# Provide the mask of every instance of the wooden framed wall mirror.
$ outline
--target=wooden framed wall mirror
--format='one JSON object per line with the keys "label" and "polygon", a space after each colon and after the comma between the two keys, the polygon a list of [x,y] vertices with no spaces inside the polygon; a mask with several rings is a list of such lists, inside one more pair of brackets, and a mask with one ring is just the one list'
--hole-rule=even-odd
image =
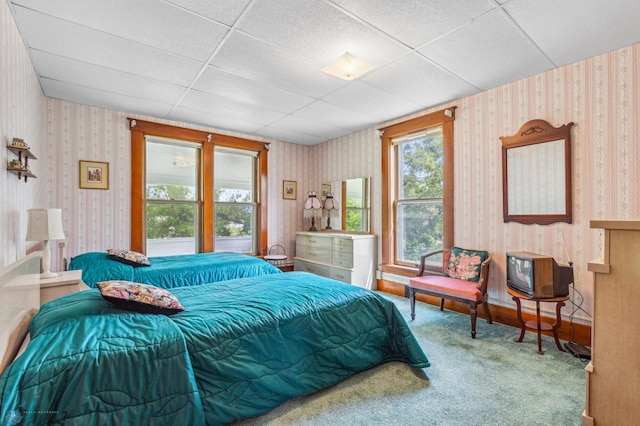
{"label": "wooden framed wall mirror", "polygon": [[557,222],[572,223],[571,148],[571,122],[556,128],[544,120],[531,120],[522,125],[515,135],[499,137],[502,141],[503,197],[503,206],[504,222],[512,221],[527,224],[549,224]]}

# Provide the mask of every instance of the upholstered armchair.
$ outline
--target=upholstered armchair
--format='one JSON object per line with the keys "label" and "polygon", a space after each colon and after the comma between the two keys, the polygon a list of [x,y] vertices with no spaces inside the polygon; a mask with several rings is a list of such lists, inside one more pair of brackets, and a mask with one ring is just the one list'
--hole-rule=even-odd
{"label": "upholstered armchair", "polygon": [[[470,305],[471,329],[471,337],[475,338],[476,330],[477,306],[482,304],[488,324],[492,324],[492,319],[487,301],[488,299],[487,291],[489,268],[491,257],[487,251],[469,250],[455,247],[450,250],[439,250],[421,256],[419,269],[417,277],[410,279],[409,292],[411,311],[411,318],[415,320],[415,304],[416,292],[440,298],[440,310],[443,311],[445,298]],[[443,256],[442,270],[437,272],[429,272],[426,267],[429,260],[439,255]]]}

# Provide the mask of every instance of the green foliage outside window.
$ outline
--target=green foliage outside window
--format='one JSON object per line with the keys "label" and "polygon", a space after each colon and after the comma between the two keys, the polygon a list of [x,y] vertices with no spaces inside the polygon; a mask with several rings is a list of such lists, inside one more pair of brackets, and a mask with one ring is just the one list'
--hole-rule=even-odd
{"label": "green foliage outside window", "polygon": [[252,235],[254,222],[253,213],[254,208],[250,191],[234,190],[220,188],[216,188],[214,198],[216,202],[215,207],[215,236],[243,236]]}
{"label": "green foliage outside window", "polygon": [[[147,238],[150,239],[195,237],[195,227],[197,223],[197,206],[192,203],[161,203],[149,202],[147,205],[147,213],[146,217],[147,227]],[[194,200],[193,189],[187,187],[175,185],[152,185],[147,187],[147,199],[152,200]]]}
{"label": "green foliage outside window", "polygon": [[398,259],[405,262],[418,263],[421,254],[435,250],[442,249],[443,241],[443,139],[441,133],[432,135],[404,143],[399,147],[400,153],[400,189],[399,200],[397,209],[398,243]]}

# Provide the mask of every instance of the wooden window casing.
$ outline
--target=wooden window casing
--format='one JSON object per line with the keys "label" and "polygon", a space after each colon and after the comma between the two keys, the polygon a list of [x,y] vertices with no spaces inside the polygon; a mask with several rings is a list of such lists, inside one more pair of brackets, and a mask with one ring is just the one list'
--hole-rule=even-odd
{"label": "wooden window casing", "polygon": [[397,198],[397,171],[394,162],[394,147],[392,139],[438,126],[442,126],[443,143],[443,248],[452,248],[454,241],[454,228],[453,224],[454,214],[453,133],[453,123],[455,119],[455,106],[379,129],[381,133],[382,153],[382,221],[381,244],[381,271],[412,277],[417,273],[417,265],[410,267],[396,263],[396,247],[395,202]]}
{"label": "wooden window casing", "polygon": [[257,208],[256,235],[259,254],[267,253],[267,234],[268,222],[267,193],[268,175],[267,171],[268,157],[268,144],[262,142],[231,136],[151,122],[132,118],[128,118],[130,123],[131,137],[131,250],[144,253],[146,246],[146,204],[145,175],[145,136],[149,135],[187,141],[201,144],[201,176],[202,224],[201,235],[203,252],[214,252],[214,185],[213,179],[214,155],[215,146],[227,147],[256,152],[258,156],[258,175],[256,184],[258,191],[256,195]]}

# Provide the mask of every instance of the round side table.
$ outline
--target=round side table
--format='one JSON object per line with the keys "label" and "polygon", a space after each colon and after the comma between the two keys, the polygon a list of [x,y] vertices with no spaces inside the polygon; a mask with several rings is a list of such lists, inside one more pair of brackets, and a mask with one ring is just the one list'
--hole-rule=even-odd
{"label": "round side table", "polygon": [[[508,292],[516,303],[518,319],[521,325],[521,333],[516,342],[522,342],[527,329],[537,331],[538,349],[539,354],[543,355],[541,333],[543,331],[552,331],[553,336],[557,347],[561,352],[566,352],[562,347],[559,341],[557,331],[561,324],[561,309],[565,304],[564,302],[568,300],[569,296],[565,296],[550,298],[537,298],[528,296],[508,288]],[[555,323],[551,324],[547,322],[541,321],[540,312],[540,302],[552,303],[556,303],[556,319]],[[536,320],[525,321],[522,317],[521,308],[521,300],[534,301],[536,305]]]}

